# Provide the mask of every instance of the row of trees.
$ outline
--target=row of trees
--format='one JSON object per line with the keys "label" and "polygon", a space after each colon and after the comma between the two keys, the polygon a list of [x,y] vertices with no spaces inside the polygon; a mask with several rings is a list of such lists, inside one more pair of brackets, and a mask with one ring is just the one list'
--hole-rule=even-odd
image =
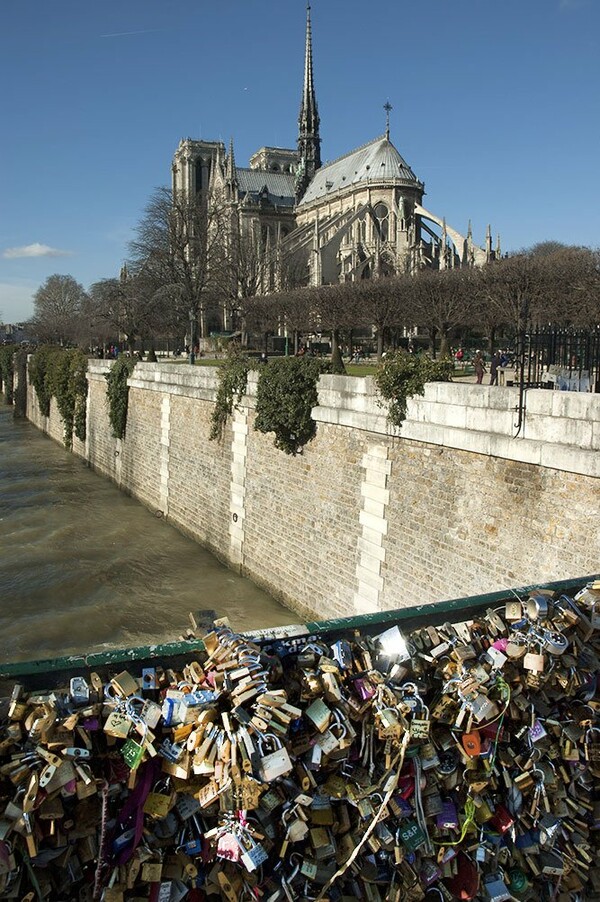
{"label": "row of trees", "polygon": [[[179,343],[192,328],[195,336],[205,337],[225,320],[229,326],[239,326],[246,299],[255,296],[272,282],[278,254],[260,232],[244,233],[232,219],[231,209],[219,198],[199,196],[192,199],[159,188],[152,197],[130,243],[130,258],[120,278],[107,278],[94,283],[87,291],[70,276],[51,276],[36,294],[33,326],[37,337],[42,341],[86,342],[91,335],[101,341],[104,337],[122,335],[131,347],[139,340],[150,341],[159,337],[177,337]],[[280,272],[292,273],[293,254],[287,265],[278,265]],[[282,280],[287,285],[289,275]]]}
{"label": "row of trees", "polygon": [[[492,346],[500,334],[510,340],[526,325],[550,323],[594,328],[600,324],[600,251],[548,242],[490,264],[481,269],[425,270],[415,276],[396,276],[315,288],[299,288],[306,280],[305,262],[291,255],[283,260],[279,249],[269,247],[259,234],[243,234],[231,220],[232,212],[216,199],[197,199],[191,202],[162,188],[153,195],[130,246],[131,258],[121,278],[107,278],[94,283],[87,291],[70,276],[52,275],[36,293],[33,329],[38,341],[90,345],[123,336],[131,348],[139,341],[151,345],[154,340],[168,338],[182,345],[184,335],[205,337],[224,318],[228,327],[254,337],[257,344],[269,333],[293,335],[295,346],[301,334],[330,332],[334,346],[342,334],[354,330],[372,330],[380,355],[385,343],[405,330],[419,329],[442,354],[467,331],[485,336]],[[272,288],[275,268],[280,291],[263,294],[265,288]]]}

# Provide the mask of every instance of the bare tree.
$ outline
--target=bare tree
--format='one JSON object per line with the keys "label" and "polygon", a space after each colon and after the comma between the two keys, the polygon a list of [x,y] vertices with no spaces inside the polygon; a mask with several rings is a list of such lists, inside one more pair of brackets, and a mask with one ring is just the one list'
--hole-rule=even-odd
{"label": "bare tree", "polygon": [[279,305],[277,295],[256,295],[254,298],[245,298],[245,318],[248,330],[261,335],[263,350],[267,351],[268,335],[277,332],[281,321],[281,309]]}
{"label": "bare tree", "polygon": [[475,306],[469,270],[443,270],[442,271],[422,270],[407,283],[407,293],[412,295],[411,308],[414,314],[415,323],[428,329],[433,353],[435,356],[435,336],[440,335],[440,353],[442,357],[448,355],[451,336],[458,327],[469,323]]}
{"label": "bare tree", "polygon": [[529,323],[544,319],[544,298],[545,294],[543,257],[535,256],[524,253],[490,263],[479,272],[477,278],[478,291],[484,304],[488,306],[496,321],[505,323],[515,336],[521,335]]}
{"label": "bare tree", "polygon": [[278,301],[283,324],[288,335],[291,331],[293,338],[293,350],[295,354],[299,349],[299,337],[301,333],[309,330],[311,323],[311,310],[310,303],[311,293],[305,288],[300,288],[281,292]]}
{"label": "bare tree", "polygon": [[353,292],[348,284],[338,284],[313,289],[309,289],[310,305],[314,315],[314,327],[316,331],[328,331],[331,336],[332,368],[334,373],[346,373],[339,346],[341,329],[351,329],[360,319],[356,306],[356,291]]}
{"label": "bare tree", "polygon": [[[223,262],[226,246],[227,227],[224,204],[220,196],[199,194],[193,197],[186,192],[173,192],[165,188],[159,188],[154,193],[136,230],[138,236],[129,244],[137,272],[144,272],[161,293],[162,300],[168,299],[173,307],[174,317],[182,328],[187,321],[193,334],[198,323],[201,337],[207,337],[209,326],[209,316],[223,269]],[[192,333],[190,341],[192,352],[195,337]]]}
{"label": "bare tree", "polygon": [[542,285],[544,293],[543,313],[546,321],[565,326],[573,324],[580,325],[597,325],[599,321],[600,273],[598,269],[598,252],[594,253],[587,248],[577,247],[558,246],[555,250],[542,258]]}
{"label": "bare tree", "polygon": [[32,329],[38,340],[62,345],[78,341],[82,330],[82,315],[86,294],[83,286],[71,276],[54,274],[48,277],[45,282],[34,295],[34,312],[32,320]]}
{"label": "bare tree", "polygon": [[377,361],[381,363],[385,331],[393,327],[408,325],[414,318],[411,311],[412,289],[412,277],[406,276],[364,280],[349,287],[354,295],[353,307],[356,311],[363,325],[373,326],[376,342]]}
{"label": "bare tree", "polygon": [[244,229],[238,215],[234,213],[230,219],[230,226],[224,238],[223,250],[218,269],[215,273],[217,289],[225,307],[224,321],[233,330],[240,330],[245,336],[247,315],[255,297],[272,289],[275,279],[276,253],[265,242],[257,224],[249,224],[248,228]]}
{"label": "bare tree", "polygon": [[137,340],[152,339],[164,323],[164,299],[151,278],[143,273],[119,279],[103,279],[93,284],[90,288],[89,316],[97,322],[103,323],[114,334],[123,335],[132,354]]}

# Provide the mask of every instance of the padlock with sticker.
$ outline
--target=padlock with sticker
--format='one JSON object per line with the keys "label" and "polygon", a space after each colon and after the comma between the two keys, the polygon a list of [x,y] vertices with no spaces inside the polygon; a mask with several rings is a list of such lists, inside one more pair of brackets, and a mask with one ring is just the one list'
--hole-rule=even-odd
{"label": "padlock with sticker", "polygon": [[252,837],[248,837],[247,845],[246,849],[241,856],[241,861],[246,869],[251,873],[259,868],[264,862],[268,860],[268,854],[262,845],[254,841]]}
{"label": "padlock with sticker", "polygon": [[409,852],[414,852],[426,843],[427,837],[417,822],[411,819],[406,822],[401,824],[398,835],[401,842]]}
{"label": "padlock with sticker", "polygon": [[484,889],[490,902],[510,902],[512,896],[507,885],[500,874],[486,877],[484,883]]}
{"label": "padlock with sticker", "polygon": [[121,748],[121,754],[125,762],[132,771],[138,768],[142,760],[144,755],[144,747],[132,739],[128,739]]}
{"label": "padlock with sticker", "polygon": [[409,730],[411,738],[417,740],[428,740],[431,726],[429,710],[423,701],[415,684],[413,683],[404,683],[401,688],[402,694],[402,702],[409,708],[412,713],[409,722]]}

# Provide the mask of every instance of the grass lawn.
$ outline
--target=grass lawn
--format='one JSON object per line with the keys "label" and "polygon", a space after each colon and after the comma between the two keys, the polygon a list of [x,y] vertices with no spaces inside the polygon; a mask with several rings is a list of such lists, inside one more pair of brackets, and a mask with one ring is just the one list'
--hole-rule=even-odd
{"label": "grass lawn", "polygon": [[[351,376],[364,377],[374,375],[377,371],[377,365],[374,363],[359,364],[345,363],[346,373]],[[204,357],[195,359],[195,366],[205,366],[218,367],[222,366],[224,362],[224,358],[211,358]],[[453,376],[453,380],[459,380],[463,377],[467,377],[473,374],[473,367],[466,367],[464,371],[456,370]],[[170,363],[179,362],[183,365],[187,365],[187,358],[183,357],[174,360],[169,358],[166,362]]]}

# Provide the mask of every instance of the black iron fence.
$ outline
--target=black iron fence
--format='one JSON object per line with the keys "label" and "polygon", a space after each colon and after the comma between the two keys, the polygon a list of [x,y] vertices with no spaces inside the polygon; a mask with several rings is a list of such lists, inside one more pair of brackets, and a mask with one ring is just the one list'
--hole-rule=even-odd
{"label": "black iron fence", "polygon": [[586,391],[600,391],[600,328],[582,330],[547,327],[530,329],[525,335],[523,347],[518,349],[517,359],[522,366],[523,381],[527,386],[554,387],[565,390]]}

